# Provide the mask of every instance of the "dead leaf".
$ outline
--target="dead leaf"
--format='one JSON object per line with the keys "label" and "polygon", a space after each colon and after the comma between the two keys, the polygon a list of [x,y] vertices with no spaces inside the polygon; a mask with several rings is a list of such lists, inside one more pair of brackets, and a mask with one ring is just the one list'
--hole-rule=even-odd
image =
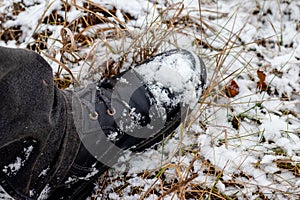
{"label": "dead leaf", "polygon": [[237,83],[235,82],[237,81],[231,80],[231,81],[228,85],[227,84],[225,88],[226,90],[226,95],[229,97],[235,97],[239,92],[239,87]]}
{"label": "dead leaf", "polygon": [[266,83],[265,82],[266,75],[263,71],[259,70],[257,70],[257,75],[259,79],[259,81],[257,83],[257,88],[261,91],[267,91],[268,88]]}

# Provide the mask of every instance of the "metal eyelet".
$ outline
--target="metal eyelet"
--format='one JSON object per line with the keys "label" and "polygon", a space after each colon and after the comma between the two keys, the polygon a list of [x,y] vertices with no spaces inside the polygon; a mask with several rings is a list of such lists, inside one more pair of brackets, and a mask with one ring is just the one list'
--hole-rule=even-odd
{"label": "metal eyelet", "polygon": [[115,108],[112,108],[112,110],[108,109],[106,111],[108,115],[112,116],[116,114],[116,112]]}
{"label": "metal eyelet", "polygon": [[92,120],[97,120],[98,118],[98,113],[96,111],[93,113],[89,113],[89,118]]}

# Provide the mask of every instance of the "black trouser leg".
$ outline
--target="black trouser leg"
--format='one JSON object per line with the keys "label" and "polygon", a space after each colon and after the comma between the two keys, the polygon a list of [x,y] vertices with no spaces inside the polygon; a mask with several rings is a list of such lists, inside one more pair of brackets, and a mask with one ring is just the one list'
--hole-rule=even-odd
{"label": "black trouser leg", "polygon": [[78,150],[80,142],[75,130],[71,113],[71,106],[68,100],[70,94],[60,91],[53,83],[51,66],[40,56],[33,52],[25,50],[0,47],[0,181],[0,185],[11,195],[17,199],[36,199],[45,187],[51,187],[61,181],[72,164],[74,160]]}

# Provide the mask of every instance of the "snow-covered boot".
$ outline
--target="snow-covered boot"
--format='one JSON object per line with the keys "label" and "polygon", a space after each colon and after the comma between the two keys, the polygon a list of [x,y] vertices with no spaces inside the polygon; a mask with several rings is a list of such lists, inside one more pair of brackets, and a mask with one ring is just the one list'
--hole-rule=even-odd
{"label": "snow-covered boot", "polygon": [[97,179],[104,171],[113,166],[124,153],[134,156],[136,152],[140,152],[156,144],[175,130],[186,116],[188,110],[193,108],[197,103],[206,81],[206,71],[203,63],[197,55],[185,50],[172,50],[158,55],[110,79],[104,79],[77,92],[67,90],[61,91],[53,84],[53,72],[48,63],[38,54],[28,50],[0,47],[0,198],[4,195],[3,190],[17,200],[54,199],[72,199],[77,200],[84,199],[91,194]]}
{"label": "snow-covered boot", "polygon": [[104,79],[97,83],[93,84],[73,95],[73,110],[76,129],[82,142],[81,148],[71,169],[65,179],[49,198],[52,199],[85,199],[91,192],[95,185],[97,177],[109,168],[113,166],[124,153],[131,152],[131,156],[152,146],[161,141],[178,127],[181,122],[186,116],[188,110],[193,109],[198,102],[206,82],[206,71],[203,61],[196,55],[188,51],[187,50],[171,50],[158,55],[110,79]]}

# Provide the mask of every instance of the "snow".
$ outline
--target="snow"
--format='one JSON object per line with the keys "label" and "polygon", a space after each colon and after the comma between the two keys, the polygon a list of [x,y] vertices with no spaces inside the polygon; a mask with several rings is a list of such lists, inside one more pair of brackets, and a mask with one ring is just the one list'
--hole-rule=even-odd
{"label": "snow", "polygon": [[51,188],[50,188],[48,184],[46,186],[41,193],[38,198],[38,200],[46,200],[47,199]]}
{"label": "snow", "polygon": [[[279,1],[275,0],[263,1],[220,0],[216,1],[172,0],[149,1],[143,0],[121,1],[117,0],[95,0],[94,2],[108,9],[115,8],[117,17],[129,27],[124,40],[113,40],[101,33],[90,47],[80,48],[77,53],[86,59],[77,66],[70,64],[72,71],[77,75],[81,72],[81,77],[90,77],[88,73],[92,62],[101,64],[108,58],[118,62],[121,52],[126,51],[130,57],[135,51],[130,44],[138,38],[144,36],[137,48],[145,47],[150,38],[164,34],[159,28],[166,28],[166,24],[160,24],[165,20],[170,20],[177,13],[175,9],[161,15],[158,11],[165,9],[167,4],[183,2],[184,6],[181,16],[187,15],[199,20],[199,2],[201,2],[201,19],[204,23],[203,33],[199,32],[199,27],[193,26],[179,30],[170,29],[167,36],[162,42],[159,52],[175,48],[182,48],[190,50],[200,55],[207,67],[209,87],[213,89],[199,109],[195,109],[192,123],[186,128],[178,128],[173,137],[165,141],[163,147],[148,150],[137,157],[129,158],[127,163],[112,170],[108,179],[109,185],[105,188],[99,186],[103,196],[112,199],[139,199],[139,194],[131,194],[132,187],[139,187],[143,194],[154,186],[158,192],[163,181],[159,178],[142,178],[139,173],[148,172],[155,176],[164,166],[170,166],[165,170],[166,182],[170,183],[181,175],[187,174],[187,168],[195,156],[184,151],[192,146],[196,148],[199,157],[194,163],[193,173],[199,175],[191,182],[205,188],[216,187],[220,192],[238,199],[257,199],[262,194],[270,199],[297,199],[300,192],[299,167],[300,159],[300,38],[299,26],[300,12],[300,1]],[[26,47],[28,43],[33,41],[32,32],[50,29],[53,33],[47,42],[48,49],[43,52],[56,55],[57,60],[61,59],[59,52],[63,45],[57,41],[61,39],[61,25],[47,25],[38,26],[38,21],[42,15],[47,15],[62,5],[60,1],[27,0],[23,1],[28,7],[17,16],[13,16],[10,5],[19,1],[5,0],[0,8],[0,13],[7,13],[13,19],[2,23],[6,27],[21,26],[23,34],[19,40],[20,44],[13,40],[6,42],[0,40],[0,45],[12,47]],[[146,71],[139,72],[145,77],[155,77],[159,84],[177,86],[169,89],[183,93],[181,100],[185,102],[195,99],[188,95],[193,89],[193,81],[188,82],[195,72],[184,68],[168,69],[164,68],[158,69],[158,65],[149,65]],[[233,78],[239,86],[239,94],[231,98],[226,97],[222,89]],[[256,72],[260,68],[266,75],[266,82],[270,87],[270,92],[261,92],[256,86],[258,79]],[[22,161],[18,156],[15,161],[2,170],[7,173],[16,173],[22,166]],[[84,13],[73,6],[66,16],[69,22]],[[194,44],[194,37],[202,40],[215,48],[221,48],[224,53]],[[298,172],[280,167],[277,162],[281,160],[290,161],[289,164],[294,165]],[[111,27],[111,24],[103,24],[90,27],[87,35],[92,35],[101,27]],[[166,60],[166,66],[175,60],[182,66],[189,65],[181,57]],[[156,88],[152,88],[152,92],[163,102],[169,100]],[[239,118],[239,129],[233,128],[232,121],[234,116]],[[113,190],[126,184],[130,185],[122,189],[123,197]],[[180,199],[176,193],[167,194],[164,199]],[[122,12],[129,13],[134,19],[126,22]],[[145,199],[156,199],[160,197],[156,193],[148,195]],[[58,68],[58,65],[46,58],[55,72]],[[27,159],[33,148],[28,148],[23,150]],[[128,68],[132,61],[129,57],[124,64],[124,69]],[[216,174],[206,172],[208,167],[214,167]],[[0,199],[9,198],[0,191]],[[101,77],[100,72],[90,79]],[[121,174],[126,168],[128,177]],[[83,0],[77,0],[77,5],[82,5]],[[219,73],[216,72],[217,63],[220,68]],[[129,83],[125,78],[119,82]],[[216,177],[222,172],[221,180]],[[97,172],[97,168],[91,174],[85,179]],[[181,170],[180,174],[172,165]],[[112,134],[110,139],[114,139],[116,135]],[[187,87],[181,92],[182,85]],[[45,198],[47,192],[49,188],[45,188]],[[85,86],[88,80],[83,80]],[[258,40],[265,41],[258,44]]]}
{"label": "snow", "polygon": [[14,175],[21,169],[22,163],[22,159],[19,157],[17,157],[15,162],[8,165],[9,166],[4,166],[4,169],[2,171],[9,175]]}
{"label": "snow", "polygon": [[33,148],[32,144],[31,146],[30,146],[26,148],[24,148],[22,153],[23,153],[25,157],[22,161],[22,158],[18,157],[16,157],[16,159],[14,163],[11,163],[6,166],[3,167],[5,168],[1,170],[9,176],[14,175],[19,171],[29,157],[31,152],[32,152]]}
{"label": "snow", "polygon": [[38,177],[42,176],[46,176],[47,175],[47,171],[51,170],[50,169],[49,166],[48,168],[43,170],[39,175]]}
{"label": "snow", "polygon": [[12,198],[6,194],[4,190],[0,184],[0,199],[3,200],[13,200],[13,198]]}

